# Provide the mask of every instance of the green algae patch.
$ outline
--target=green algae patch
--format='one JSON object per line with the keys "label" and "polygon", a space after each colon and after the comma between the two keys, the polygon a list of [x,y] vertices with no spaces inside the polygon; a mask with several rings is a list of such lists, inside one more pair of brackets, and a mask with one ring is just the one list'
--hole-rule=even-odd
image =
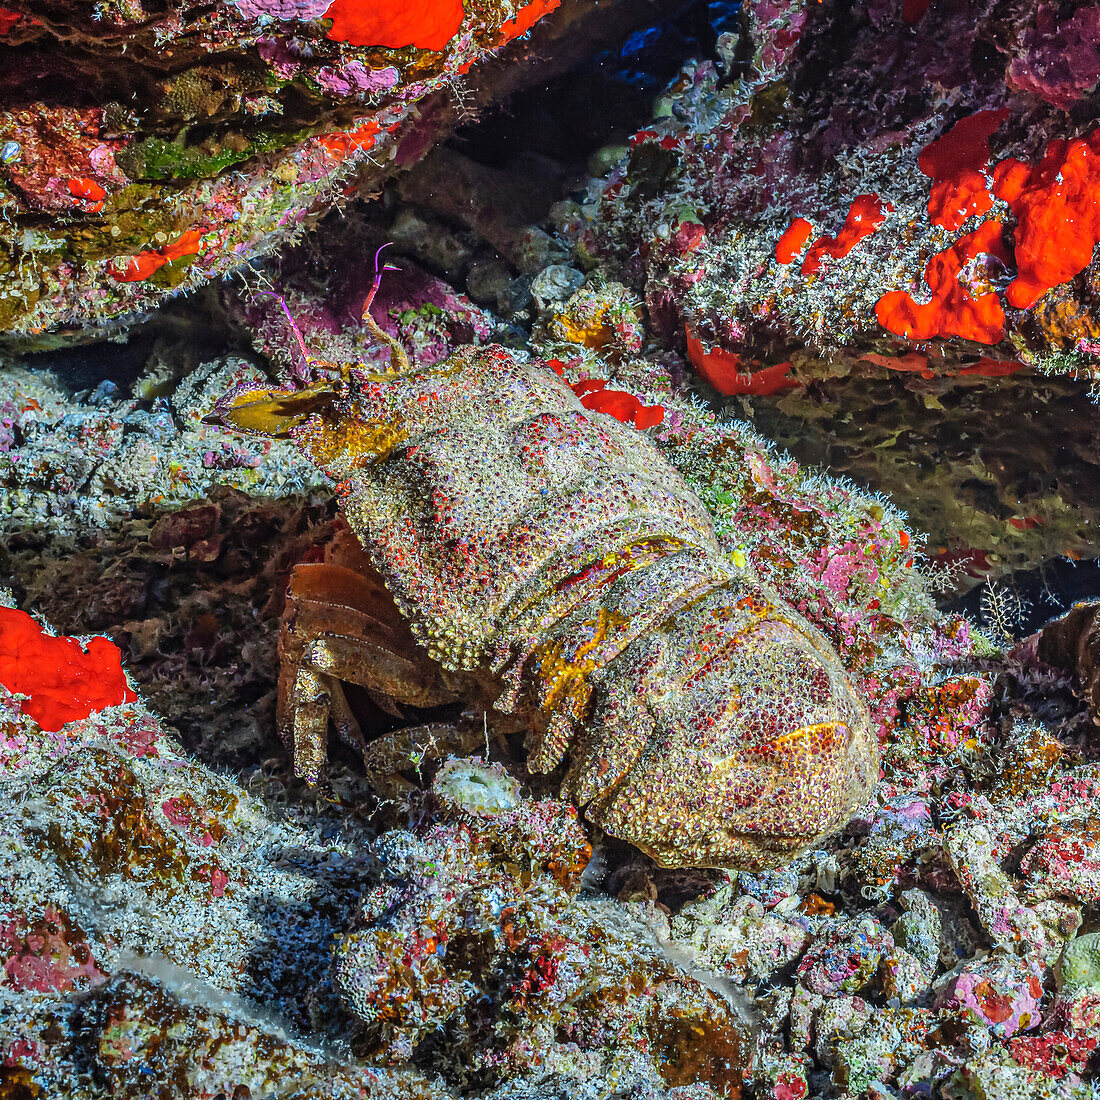
{"label": "green algae patch", "polygon": [[239,133],[229,133],[196,145],[189,145],[156,137],[148,137],[116,155],[116,162],[133,179],[151,181],[179,180],[190,181],[210,178],[230,167],[265,153],[275,152],[304,139],[309,134],[309,130],[287,131],[270,130],[259,132],[249,137]]}

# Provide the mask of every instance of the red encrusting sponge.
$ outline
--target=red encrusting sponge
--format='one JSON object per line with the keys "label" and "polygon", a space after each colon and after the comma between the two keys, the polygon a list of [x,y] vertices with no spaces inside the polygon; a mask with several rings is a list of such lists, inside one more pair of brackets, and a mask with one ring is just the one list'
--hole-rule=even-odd
{"label": "red encrusting sponge", "polygon": [[775,254],[777,262],[785,265],[791,263],[802,250],[813,231],[813,225],[807,219],[800,217],[795,219],[779,239],[776,245]]}
{"label": "red encrusting sponge", "polygon": [[885,220],[886,212],[894,209],[891,204],[884,206],[875,194],[860,194],[852,201],[844,224],[835,237],[825,235],[820,237],[812,244],[803,261],[800,272],[804,275],[816,273],[819,269],[824,255],[840,258],[844,257],[864,238],[873,234]]}
{"label": "red encrusting sponge", "polygon": [[947,132],[924,148],[918,158],[918,167],[934,181],[927,207],[931,222],[952,231],[959,229],[969,217],[986,213],[991,209],[993,200],[987,188],[987,179],[983,171],[989,161],[989,139],[1010,113],[1007,108],[977,112],[960,120]]}
{"label": "red encrusting sponge", "polygon": [[1090,264],[1095,246],[1100,242],[1100,204],[1096,199],[1100,186],[1100,128],[1080,139],[1051,141],[1041,162],[1032,166],[1009,157],[994,168],[994,193],[1009,204],[1019,223],[1015,231],[1015,261],[1018,275],[1005,291],[1008,302],[1016,308],[1027,309],[1048,290],[1074,277]]}
{"label": "red encrusting sponge", "polygon": [[719,392],[727,396],[739,395],[768,396],[784,390],[799,387],[801,383],[787,376],[793,364],[787,361],[765,367],[743,369],[743,362],[740,355],[717,346],[707,351],[702,342],[691,331],[689,327],[685,327],[687,357],[703,378]]}
{"label": "red encrusting sponge", "polygon": [[120,649],[107,638],[93,637],[85,648],[75,638],[46,635],[34,618],[21,611],[0,606],[0,682],[11,692],[30,696],[20,706],[45,732],[55,732],[69,722],[85,718],[92,713],[117,704],[136,701],[137,696],[129,687],[121,665]]}
{"label": "red encrusting sponge", "polygon": [[1002,224],[991,219],[931,258],[925,268],[925,279],[933,294],[928,304],[919,304],[905,291],[892,291],[879,298],[875,307],[878,320],[888,330],[909,339],[920,340],[956,336],[987,344],[997,343],[1003,338],[1004,311],[994,290],[975,295],[958,278],[965,265],[982,254],[992,255],[1007,264],[1009,259],[1002,240]]}
{"label": "red encrusting sponge", "polygon": [[[666,411],[662,405],[646,406],[634,395],[624,391],[606,389],[606,380],[583,378],[577,382],[569,384],[585,408],[610,415],[624,423],[631,424],[640,430],[662,424]],[[549,359],[547,365],[562,377],[565,365],[561,360]]]}
{"label": "red encrusting sponge", "polygon": [[443,50],[460,29],[465,14],[461,0],[378,0],[369,4],[358,0],[334,0],[323,16],[334,21],[327,38],[356,45],[398,49],[408,47],[436,51]]}

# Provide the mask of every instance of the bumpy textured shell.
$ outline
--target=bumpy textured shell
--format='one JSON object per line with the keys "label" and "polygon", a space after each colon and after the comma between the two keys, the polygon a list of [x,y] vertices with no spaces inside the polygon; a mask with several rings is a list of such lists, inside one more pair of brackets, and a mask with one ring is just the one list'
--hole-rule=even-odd
{"label": "bumpy textured shell", "polygon": [[543,365],[518,361],[502,348],[464,350],[440,366],[357,384],[351,394],[291,433],[308,455],[340,481],[347,521],[365,545],[420,642],[445,668],[491,671],[505,687],[496,705],[530,720],[534,735],[531,769],[549,770],[568,757],[565,792],[583,806],[588,819],[671,865],[767,866],[781,861],[840,827],[878,779],[878,753],[866,711],[827,641],[793,610],[723,558],[704,506],[646,436],[608,416],[585,409],[570,388]]}

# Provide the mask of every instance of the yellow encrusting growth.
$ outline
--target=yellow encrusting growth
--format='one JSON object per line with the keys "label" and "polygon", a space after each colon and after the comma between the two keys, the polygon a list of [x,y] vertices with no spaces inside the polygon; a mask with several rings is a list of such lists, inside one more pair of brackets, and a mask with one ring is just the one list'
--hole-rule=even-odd
{"label": "yellow encrusting growth", "polygon": [[595,619],[585,620],[582,627],[591,629],[591,636],[568,654],[571,638],[559,638],[536,650],[537,674],[545,689],[542,699],[543,712],[560,711],[559,701],[567,700],[572,717],[579,718],[583,712],[590,694],[587,677],[602,664],[599,660],[590,656],[613,631],[629,622],[629,617],[600,607]]}
{"label": "yellow encrusting growth", "polygon": [[346,419],[332,421],[320,417],[303,426],[297,434],[296,442],[315,463],[324,468],[336,466],[352,468],[385,458],[408,437],[397,425]]}

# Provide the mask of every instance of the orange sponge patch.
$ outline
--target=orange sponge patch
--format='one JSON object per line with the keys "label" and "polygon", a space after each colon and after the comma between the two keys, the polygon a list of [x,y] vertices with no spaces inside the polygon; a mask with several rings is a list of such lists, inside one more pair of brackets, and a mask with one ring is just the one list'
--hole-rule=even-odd
{"label": "orange sponge patch", "polygon": [[594,379],[583,379],[571,386],[585,408],[610,415],[624,423],[631,424],[640,429],[656,426],[663,422],[665,411],[663,406],[644,406],[636,396],[625,391],[607,390],[605,381]]}
{"label": "orange sponge patch", "polygon": [[136,700],[137,696],[129,687],[122,669],[120,651],[110,640],[100,637],[92,638],[85,649],[75,638],[47,636],[33,618],[22,611],[0,606],[0,682],[11,692],[30,696],[21,705],[21,709],[38,723],[44,731],[54,732],[70,721],[78,720],[107,707]]}
{"label": "orange sponge patch", "polygon": [[932,223],[953,231],[957,229],[971,216],[988,212],[993,206],[983,171],[989,159],[989,139],[1010,113],[1008,108],[978,112],[960,120],[945,134],[924,148],[918,158],[918,167],[934,181],[928,204],[928,213]]}
{"label": "orange sponge patch", "polygon": [[803,275],[816,273],[820,267],[822,257],[828,255],[838,259],[846,256],[861,240],[875,232],[885,219],[886,211],[894,209],[891,204],[884,207],[875,194],[857,195],[851,204],[844,224],[836,236],[822,236],[811,245],[800,270]]}
{"label": "orange sponge patch", "polygon": [[523,35],[539,20],[545,15],[555,10],[560,4],[560,0],[533,0],[519,10],[514,18],[505,22],[501,26],[502,43],[506,42]]}
{"label": "orange sponge patch", "polygon": [[796,388],[801,384],[787,376],[793,364],[789,361],[754,370],[751,365],[744,370],[741,356],[720,347],[707,351],[702,342],[686,327],[687,357],[703,378],[719,392],[728,396],[743,394],[757,396],[767,396],[791,388]]}
{"label": "orange sponge patch", "polygon": [[1050,288],[1069,280],[1087,267],[1100,237],[1100,205],[1095,201],[1100,184],[1100,129],[1081,139],[1051,141],[1043,159],[1035,166],[1010,158],[998,164],[994,172],[994,189],[997,196],[1007,201],[1018,220],[1015,236],[1015,258],[1018,274],[1005,292],[1009,303],[1018,309],[1027,309]]}
{"label": "orange sponge patch", "polygon": [[124,268],[114,268],[109,270],[111,277],[120,282],[131,282],[144,280],[167,263],[200,252],[205,232],[201,229],[193,229],[185,232],[173,242],[157,250],[145,251],[130,258]]}
{"label": "orange sponge patch", "polygon": [[1009,261],[1002,240],[1002,224],[991,219],[930,259],[925,270],[925,279],[933,294],[928,304],[918,304],[907,292],[895,291],[883,295],[876,303],[876,316],[885,329],[910,339],[925,340],[937,337],[957,336],[988,344],[997,343],[1003,336],[1004,311],[994,290],[976,294],[959,277],[968,263],[983,254],[993,255],[1005,264]]}
{"label": "orange sponge patch", "polygon": [[777,241],[775,252],[777,262],[785,265],[791,263],[794,259],[803,249],[813,231],[813,226],[807,219],[800,217],[795,219]]}
{"label": "orange sponge patch", "polygon": [[325,18],[333,19],[333,26],[326,37],[354,45],[393,48],[413,47],[429,50],[443,50],[460,29],[464,14],[461,0],[335,0],[325,12]]}

